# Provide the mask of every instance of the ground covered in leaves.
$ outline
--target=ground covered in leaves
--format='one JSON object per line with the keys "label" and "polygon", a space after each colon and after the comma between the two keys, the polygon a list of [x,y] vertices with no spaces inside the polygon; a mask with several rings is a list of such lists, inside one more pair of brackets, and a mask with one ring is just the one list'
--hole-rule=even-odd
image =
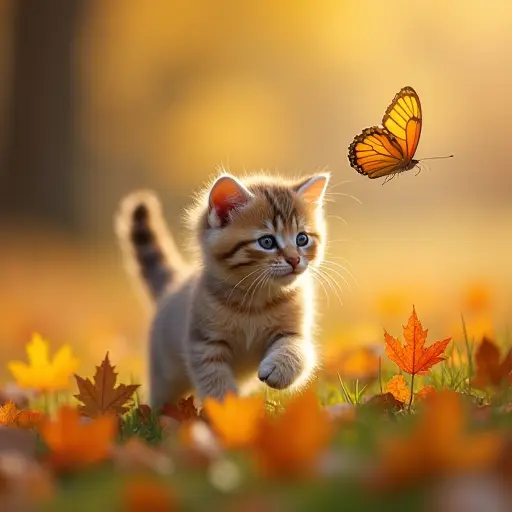
{"label": "ground covered in leaves", "polygon": [[[80,364],[66,345],[50,358],[47,342],[36,334],[27,346],[28,362],[10,362],[9,369],[17,385],[6,388],[0,398],[0,498],[2,512],[27,510],[46,511],[114,510],[130,512],[193,510],[261,511],[352,510],[425,510],[453,512],[472,510],[511,511],[512,503],[512,349],[491,338],[429,341],[414,309],[400,337],[384,332],[382,346],[367,346],[340,353],[304,392],[293,397],[269,392],[241,398],[230,394],[222,403],[208,398],[200,408],[192,396],[155,412],[138,399],[138,385],[118,383],[114,364],[107,353],[91,379],[76,374]],[[73,397],[68,392],[70,383],[75,390]]]}

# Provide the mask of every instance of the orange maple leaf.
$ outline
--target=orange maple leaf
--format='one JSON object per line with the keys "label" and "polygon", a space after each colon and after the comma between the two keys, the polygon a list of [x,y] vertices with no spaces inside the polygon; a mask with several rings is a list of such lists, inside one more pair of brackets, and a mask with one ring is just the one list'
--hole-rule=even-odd
{"label": "orange maple leaf", "polygon": [[229,392],[222,403],[210,397],[205,398],[203,407],[207,416],[211,423],[213,429],[218,435],[223,445],[227,448],[239,448],[250,445],[254,440],[262,417],[264,413],[264,398],[259,396],[247,397],[239,397]]}
{"label": "orange maple leaf", "polygon": [[484,470],[495,464],[503,448],[503,437],[495,432],[484,432],[468,434],[466,430],[464,410],[460,395],[450,391],[441,391],[433,394],[425,403],[425,409],[415,430],[408,437],[399,437],[383,441],[379,447],[381,461],[374,482],[377,486],[387,488],[407,483],[412,480],[478,470]]}
{"label": "orange maple leaf", "polygon": [[120,384],[116,387],[117,374],[114,367],[111,364],[107,353],[104,360],[99,367],[96,367],[96,372],[94,376],[94,385],[90,379],[85,379],[75,374],[79,392],[75,397],[84,404],[78,407],[79,411],[84,415],[93,418],[111,412],[120,415],[124,414],[128,409],[128,404],[139,385],[130,385]]}
{"label": "orange maple leaf", "polygon": [[65,405],[59,410],[55,419],[46,421],[40,426],[40,431],[44,440],[50,451],[50,460],[54,467],[60,469],[70,469],[82,467],[102,461],[110,457],[112,444],[115,439],[118,425],[115,415],[111,414],[91,419],[82,418],[77,409]]}
{"label": "orange maple leaf", "polygon": [[428,331],[423,329],[413,306],[413,311],[406,326],[403,326],[405,342],[405,347],[400,342],[385,331],[386,352],[390,360],[394,362],[404,371],[412,375],[426,375],[430,373],[429,368],[445,359],[442,355],[451,339],[450,337],[442,341],[437,341],[425,349],[424,346]]}
{"label": "orange maple leaf", "polygon": [[482,341],[475,354],[476,370],[476,374],[471,383],[475,388],[484,388],[488,386],[499,387],[505,382],[512,383],[512,349],[509,350],[502,361],[500,361],[500,351],[497,345],[491,340],[484,336]]}
{"label": "orange maple leaf", "polygon": [[400,402],[405,403],[410,400],[410,391],[403,376],[401,375],[396,375],[391,378],[386,387],[386,392],[390,393]]}
{"label": "orange maple leaf", "polygon": [[314,473],[314,464],[321,451],[325,448],[333,433],[332,424],[326,412],[319,407],[318,401],[315,393],[311,390],[293,398],[287,406],[284,412],[277,417],[264,416],[253,446],[261,471],[268,476],[297,476],[309,473]]}

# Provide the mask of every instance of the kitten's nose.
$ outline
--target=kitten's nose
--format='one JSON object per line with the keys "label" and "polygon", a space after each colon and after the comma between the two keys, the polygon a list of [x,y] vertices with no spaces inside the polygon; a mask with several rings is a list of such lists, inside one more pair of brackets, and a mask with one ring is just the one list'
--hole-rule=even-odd
{"label": "kitten's nose", "polygon": [[296,257],[289,257],[285,260],[292,268],[294,270],[296,269],[300,262],[300,257],[298,256]]}

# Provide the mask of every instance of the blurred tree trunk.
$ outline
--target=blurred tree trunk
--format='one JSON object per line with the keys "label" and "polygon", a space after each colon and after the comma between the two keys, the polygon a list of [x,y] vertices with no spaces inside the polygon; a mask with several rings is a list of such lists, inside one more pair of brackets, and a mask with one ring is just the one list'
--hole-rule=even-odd
{"label": "blurred tree trunk", "polygon": [[77,192],[74,182],[75,150],[74,89],[73,80],[75,74],[73,45],[84,0],[17,0],[14,15],[14,47],[10,111],[4,168],[0,170],[0,210],[4,217],[36,221],[71,230],[77,229],[79,222],[77,209],[74,205]]}

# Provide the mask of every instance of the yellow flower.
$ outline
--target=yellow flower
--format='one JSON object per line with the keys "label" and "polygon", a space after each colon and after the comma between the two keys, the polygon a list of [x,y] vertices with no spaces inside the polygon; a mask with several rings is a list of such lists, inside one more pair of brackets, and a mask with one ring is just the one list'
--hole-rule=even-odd
{"label": "yellow flower", "polygon": [[69,345],[62,346],[56,353],[50,362],[48,351],[48,342],[42,338],[39,334],[34,334],[31,341],[26,347],[29,364],[23,362],[17,361],[10,362],[8,366],[18,385],[23,388],[29,388],[41,391],[54,391],[69,388],[69,378],[77,369],[79,365],[79,361],[73,356]]}

